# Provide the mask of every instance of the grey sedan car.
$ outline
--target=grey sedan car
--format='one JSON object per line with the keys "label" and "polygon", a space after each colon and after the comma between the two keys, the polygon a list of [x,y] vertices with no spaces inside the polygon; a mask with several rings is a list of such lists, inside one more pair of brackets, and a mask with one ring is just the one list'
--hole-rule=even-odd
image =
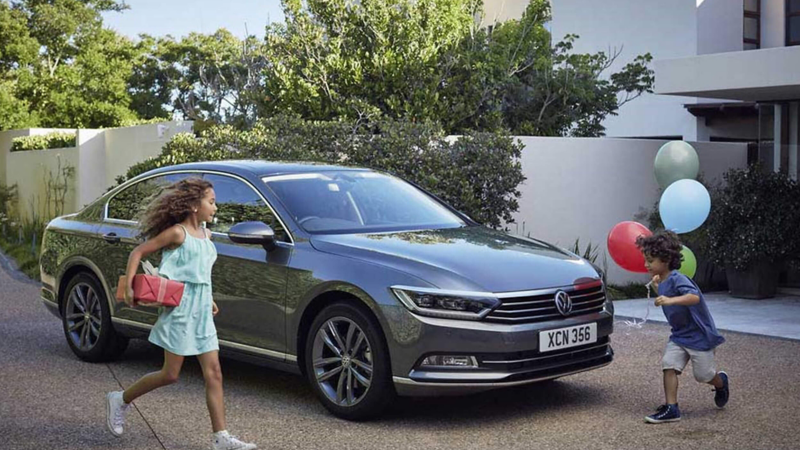
{"label": "grey sedan car", "polygon": [[613,305],[606,295],[600,272],[588,262],[556,246],[486,228],[419,187],[388,174],[372,170],[305,163],[274,163],[262,161],[228,161],[186,164],[155,169],[118,186],[77,213],[55,219],[46,228],[41,257],[42,301],[62,321],[67,344],[80,359],[95,362],[122,355],[130,338],[145,338],[157,318],[157,309],[144,306],[129,307],[113,299],[118,277],[124,273],[129,252],[139,243],[136,216],[147,199],[171,183],[187,177],[201,177],[213,183],[219,209],[210,230],[219,255],[212,274],[214,298],[221,311],[215,318],[222,354],[304,375],[325,407],[337,416],[354,420],[374,417],[397,395],[436,395],[461,394],[551,379],[608,365],[612,360]]}

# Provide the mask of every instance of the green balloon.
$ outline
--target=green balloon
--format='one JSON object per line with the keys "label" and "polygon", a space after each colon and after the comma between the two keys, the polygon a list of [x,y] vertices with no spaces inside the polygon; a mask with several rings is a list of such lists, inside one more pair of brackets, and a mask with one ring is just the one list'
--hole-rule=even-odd
{"label": "green balloon", "polygon": [[688,277],[693,278],[696,273],[697,265],[697,261],[695,256],[693,252],[687,247],[683,246],[681,253],[683,257],[683,261],[679,271]]}
{"label": "green balloon", "polygon": [[683,141],[670,141],[663,145],[659,150],[656,156],[654,166],[656,179],[659,185],[662,189],[666,189],[671,183],[683,179],[696,179],[699,172],[699,158],[694,148],[689,144]]}

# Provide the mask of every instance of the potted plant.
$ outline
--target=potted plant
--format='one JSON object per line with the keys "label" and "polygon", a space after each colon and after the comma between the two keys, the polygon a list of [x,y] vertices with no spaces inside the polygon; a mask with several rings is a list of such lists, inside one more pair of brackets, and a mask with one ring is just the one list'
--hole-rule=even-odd
{"label": "potted plant", "polygon": [[712,198],[712,209],[707,222],[709,257],[717,264],[725,268],[731,296],[744,298],[769,298],[775,295],[780,268],[784,263],[797,258],[800,251],[800,234],[797,229],[800,219],[800,189],[797,182],[783,174],[770,171],[759,165],[754,165],[744,169],[732,169],[724,174],[725,183],[716,189]]}

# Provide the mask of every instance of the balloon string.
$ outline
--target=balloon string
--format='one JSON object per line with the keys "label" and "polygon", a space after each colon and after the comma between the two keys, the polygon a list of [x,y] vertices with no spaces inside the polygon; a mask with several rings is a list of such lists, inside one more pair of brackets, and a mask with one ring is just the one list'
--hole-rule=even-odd
{"label": "balloon string", "polygon": [[630,320],[623,320],[626,325],[636,328],[641,329],[644,324],[646,323],[649,316],[649,309],[650,299],[652,280],[645,285],[647,292],[647,302],[646,304],[647,308],[646,313],[644,317],[641,321],[637,321],[635,317]]}

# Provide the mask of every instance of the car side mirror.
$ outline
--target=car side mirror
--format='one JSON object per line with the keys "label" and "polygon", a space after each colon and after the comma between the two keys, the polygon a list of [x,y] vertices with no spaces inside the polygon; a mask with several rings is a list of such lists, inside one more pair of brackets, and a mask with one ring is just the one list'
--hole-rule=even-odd
{"label": "car side mirror", "polygon": [[230,228],[227,233],[232,242],[244,244],[258,244],[263,246],[268,251],[275,249],[275,234],[272,228],[268,225],[259,221],[248,221],[239,223]]}

